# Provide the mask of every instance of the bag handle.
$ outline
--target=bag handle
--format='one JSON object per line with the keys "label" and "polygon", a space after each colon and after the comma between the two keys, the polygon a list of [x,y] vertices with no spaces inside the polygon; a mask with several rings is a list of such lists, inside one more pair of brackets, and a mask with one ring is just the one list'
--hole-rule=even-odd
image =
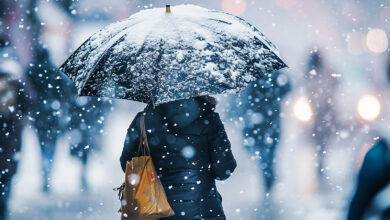
{"label": "bag handle", "polygon": [[138,148],[137,156],[140,156],[141,154],[145,156],[150,156],[150,149],[148,143],[146,131],[145,124],[145,115],[143,112],[142,115],[140,117],[140,140]]}
{"label": "bag handle", "polygon": [[[122,201],[124,196],[124,191],[126,184],[125,186],[125,181],[120,187],[112,189],[115,191],[118,191],[118,197],[119,201],[123,202]],[[120,213],[122,213],[122,205],[118,211]]]}

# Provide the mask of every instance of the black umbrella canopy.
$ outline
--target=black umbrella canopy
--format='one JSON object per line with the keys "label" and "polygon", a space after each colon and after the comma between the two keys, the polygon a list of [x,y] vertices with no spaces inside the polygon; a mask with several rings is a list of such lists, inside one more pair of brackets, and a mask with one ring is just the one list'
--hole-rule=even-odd
{"label": "black umbrella canopy", "polygon": [[248,84],[276,70],[287,67],[278,54],[278,49],[259,31],[241,18],[226,13],[191,5],[181,5],[170,8],[157,8],[140,11],[127,19],[111,24],[94,34],[80,46],[59,69],[75,82],[79,95],[126,99],[149,103],[159,104],[175,100],[204,95],[238,92],[245,88]]}

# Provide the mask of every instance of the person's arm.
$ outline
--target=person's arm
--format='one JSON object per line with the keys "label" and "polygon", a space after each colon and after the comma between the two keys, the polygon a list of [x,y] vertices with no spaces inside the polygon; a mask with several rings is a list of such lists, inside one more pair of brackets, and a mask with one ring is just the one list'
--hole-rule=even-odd
{"label": "person's arm", "polygon": [[214,113],[212,117],[210,125],[213,127],[208,135],[209,150],[210,156],[211,170],[214,178],[218,180],[224,180],[228,178],[233,172],[237,165],[231,150],[231,145],[226,133],[223,125],[218,113]]}
{"label": "person's arm", "polygon": [[139,140],[140,133],[139,129],[140,113],[136,115],[136,116],[128,129],[124,145],[120,159],[121,166],[123,171],[125,172],[126,168],[126,162],[137,156]]}

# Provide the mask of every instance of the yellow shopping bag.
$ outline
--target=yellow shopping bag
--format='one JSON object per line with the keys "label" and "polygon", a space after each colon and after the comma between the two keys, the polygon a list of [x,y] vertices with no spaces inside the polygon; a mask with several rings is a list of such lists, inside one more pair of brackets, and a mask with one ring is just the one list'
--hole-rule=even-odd
{"label": "yellow shopping bag", "polygon": [[142,220],[150,220],[173,216],[174,213],[168,202],[164,189],[158,177],[153,164],[147,139],[144,120],[146,116],[142,115],[140,119],[141,124],[140,133],[140,140],[138,150],[138,156],[133,158],[126,163],[125,181],[119,189],[119,198],[121,202],[121,207],[120,211],[122,220],[133,220],[137,219]]}

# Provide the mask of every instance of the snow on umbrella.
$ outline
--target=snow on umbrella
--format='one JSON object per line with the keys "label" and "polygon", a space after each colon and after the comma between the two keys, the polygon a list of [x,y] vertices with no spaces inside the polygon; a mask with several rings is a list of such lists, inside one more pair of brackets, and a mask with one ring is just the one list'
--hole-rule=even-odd
{"label": "snow on umbrella", "polygon": [[250,83],[276,70],[287,67],[278,54],[278,50],[263,34],[250,24],[238,17],[229,14],[192,5],[180,5],[178,6],[143,10],[124,20],[111,24],[94,34],[81,45],[65,62],[60,68],[76,85],[80,96],[94,96],[127,99],[148,103],[159,104],[175,100],[198,96],[237,92],[241,91]]}

